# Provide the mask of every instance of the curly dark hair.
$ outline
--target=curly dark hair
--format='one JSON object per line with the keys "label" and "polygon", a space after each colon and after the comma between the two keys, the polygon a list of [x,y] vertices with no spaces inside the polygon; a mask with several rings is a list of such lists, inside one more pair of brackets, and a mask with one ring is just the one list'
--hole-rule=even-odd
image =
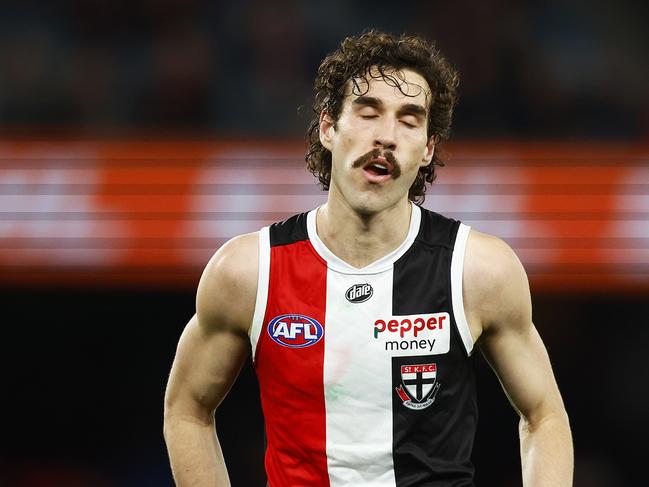
{"label": "curly dark hair", "polygon": [[[322,112],[327,113],[336,123],[341,113],[347,82],[352,80],[354,93],[361,95],[358,80],[378,77],[401,89],[402,80],[390,71],[410,69],[418,73],[427,81],[432,93],[427,128],[428,137],[433,136],[437,145],[449,137],[453,110],[457,101],[458,73],[440,53],[434,44],[419,37],[403,35],[397,38],[387,33],[369,30],[356,37],[346,37],[338,49],[326,56],[320,65],[314,85],[315,99],[313,107],[314,114],[308,129],[309,148],[305,158],[308,168],[319,180],[324,190],[329,190],[332,161],[331,152],[321,144],[319,136],[319,117]],[[444,165],[436,149],[432,162],[428,166],[420,168],[416,178],[409,190],[409,199],[418,204],[423,204],[427,183],[432,183],[436,177],[435,167]]]}

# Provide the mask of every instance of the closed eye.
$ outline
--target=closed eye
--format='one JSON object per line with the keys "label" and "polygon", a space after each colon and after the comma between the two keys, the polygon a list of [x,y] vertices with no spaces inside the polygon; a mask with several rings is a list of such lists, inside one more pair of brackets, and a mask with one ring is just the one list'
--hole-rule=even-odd
{"label": "closed eye", "polygon": [[418,125],[419,124],[415,121],[410,120],[406,119],[405,119],[400,120],[401,123],[410,128],[416,128]]}

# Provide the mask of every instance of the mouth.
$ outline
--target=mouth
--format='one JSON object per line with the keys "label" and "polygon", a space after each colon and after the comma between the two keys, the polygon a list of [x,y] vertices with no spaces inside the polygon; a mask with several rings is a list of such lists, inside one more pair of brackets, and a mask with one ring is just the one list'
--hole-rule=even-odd
{"label": "mouth", "polygon": [[399,163],[391,151],[386,151],[382,153],[377,148],[365,154],[354,161],[352,167],[356,169],[361,169],[363,174],[368,182],[378,184],[383,183],[391,179],[396,179],[400,177],[401,170]]}
{"label": "mouth", "polygon": [[377,184],[384,183],[394,176],[395,176],[395,165],[384,157],[379,156],[371,159],[365,164],[362,167],[365,177],[370,183]]}
{"label": "mouth", "polygon": [[368,173],[374,176],[389,176],[392,172],[395,166],[386,159],[387,158],[381,157],[377,157],[367,162],[363,167],[363,170]]}

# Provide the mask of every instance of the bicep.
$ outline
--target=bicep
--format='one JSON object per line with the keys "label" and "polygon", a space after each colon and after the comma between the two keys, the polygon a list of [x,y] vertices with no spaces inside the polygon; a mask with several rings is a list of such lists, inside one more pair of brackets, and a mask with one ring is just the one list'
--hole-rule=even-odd
{"label": "bicep", "polygon": [[522,265],[512,250],[504,243],[494,241],[495,247],[493,262],[497,265],[491,275],[492,281],[490,288],[491,295],[487,297],[489,305],[484,307],[485,324],[479,347],[497,375],[510,401],[522,418],[533,423],[562,407],[561,400],[546,349],[538,332],[532,321],[531,301],[528,280]]}
{"label": "bicep", "polygon": [[495,372],[512,405],[523,418],[533,423],[541,420],[561,405],[561,401],[546,349],[535,327],[531,322],[527,323],[506,324],[499,330],[488,333],[482,336],[481,350]]}
{"label": "bicep", "polygon": [[169,378],[165,400],[167,408],[174,408],[178,411],[206,422],[210,421],[214,411],[226,395],[237,376],[248,354],[249,346],[246,336],[226,328],[216,329],[208,329],[200,324],[196,315],[188,323],[179,341],[176,354]]}
{"label": "bicep", "polygon": [[170,375],[165,402],[166,409],[178,411],[209,422],[214,410],[224,398],[238,374],[248,354],[250,347],[247,333],[254,311],[256,290],[257,260],[251,257],[257,254],[257,238],[254,233],[232,239],[215,254],[206,267],[198,287],[197,298],[197,313],[188,323],[180,339]]}

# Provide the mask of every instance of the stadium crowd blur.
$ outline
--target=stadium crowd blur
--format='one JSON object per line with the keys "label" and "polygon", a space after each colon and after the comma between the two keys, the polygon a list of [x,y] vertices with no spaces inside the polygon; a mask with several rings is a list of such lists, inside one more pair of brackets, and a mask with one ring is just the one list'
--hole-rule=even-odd
{"label": "stadium crowd blur", "polygon": [[305,122],[295,113],[298,106],[309,107],[312,80],[319,61],[343,37],[371,26],[397,32],[421,33],[433,38],[461,72],[461,100],[454,125],[455,136],[486,137],[640,137],[649,135],[649,42],[647,34],[649,7],[645,2],[596,0],[588,2],[579,0],[527,2],[518,0],[401,2],[350,2],[342,0],[319,2],[244,0],[235,2],[188,0],[139,1],[65,0],[47,2],[3,1],[0,29],[0,115],[3,129],[64,124],[88,132],[141,130],[155,128],[208,132],[218,135],[302,136]]}
{"label": "stadium crowd blur", "polygon": [[[635,143],[649,140],[649,3],[626,0],[542,0],[368,1],[163,0],[117,1],[100,0],[6,0],[0,8],[0,135],[7,137],[64,135],[78,137],[127,137],[154,136],[234,138],[303,138],[310,111],[312,81],[319,62],[343,37],[371,28],[420,34],[433,39],[461,73],[460,101],[453,127],[453,139],[609,140]],[[3,370],[9,384],[10,411],[19,418],[0,435],[0,485],[23,487],[172,485],[163,443],[161,414],[164,385],[178,335],[193,307],[193,291],[119,290],[107,291],[61,290],[0,289],[11,343],[29,343],[30,354],[8,353]],[[635,469],[641,462],[640,438],[647,433],[646,409],[649,402],[646,380],[649,369],[643,361],[649,330],[647,297],[557,296],[535,296],[536,319],[549,347],[573,423],[577,456],[576,487],[608,487],[640,485],[645,477]],[[479,485],[518,486],[516,418],[487,367],[481,364],[481,424],[476,446]],[[222,433],[234,485],[263,485],[262,459],[263,435],[252,370],[248,366],[232,393],[238,402],[224,403]],[[65,328],[75,328],[75,341],[64,346],[56,341]],[[62,371],[75,375],[82,368],[88,372],[72,384]],[[54,358],[56,363],[33,365],[40,355]],[[570,391],[597,390],[587,399]],[[43,379],[51,367],[61,375]],[[126,321],[143,325],[137,329],[125,326]],[[33,309],[35,316],[24,318],[25,309]]]}

